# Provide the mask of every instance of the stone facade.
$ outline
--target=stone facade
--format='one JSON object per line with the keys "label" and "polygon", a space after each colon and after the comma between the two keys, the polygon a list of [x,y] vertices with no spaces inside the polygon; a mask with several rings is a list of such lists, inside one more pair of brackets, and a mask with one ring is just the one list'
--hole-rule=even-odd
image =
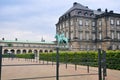
{"label": "stone facade", "polygon": [[39,53],[46,52],[44,53],[53,52],[55,51],[55,46],[57,45],[53,42],[40,42],[26,41],[20,41],[16,40],[18,41],[14,40],[0,40],[0,46],[3,46],[2,53],[3,54],[10,53],[19,54],[34,53]]}
{"label": "stone facade", "polygon": [[71,8],[64,14],[60,17],[58,23],[56,25],[56,33],[60,34],[62,33],[66,34],[65,35],[69,40],[69,46],[71,46],[72,50],[76,50],[74,51],[81,50],[94,50],[100,48],[104,49],[105,50],[110,49],[117,50],[115,49],[120,49],[120,14],[114,13],[113,11],[109,11],[108,13],[107,9],[104,11],[103,12],[100,8],[96,10],[89,9],[87,6],[84,6],[79,3],[75,2]]}

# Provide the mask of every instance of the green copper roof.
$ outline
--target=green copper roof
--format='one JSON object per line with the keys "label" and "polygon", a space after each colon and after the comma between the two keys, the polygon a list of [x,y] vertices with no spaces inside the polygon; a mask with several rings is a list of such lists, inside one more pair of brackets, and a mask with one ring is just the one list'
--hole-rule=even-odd
{"label": "green copper roof", "polygon": [[14,41],[16,40],[0,40],[0,42],[5,42],[18,43],[36,43],[40,44],[38,43],[45,44],[54,44],[54,42],[50,41],[52,42],[46,42],[48,41],[43,42],[39,41],[33,41],[25,40],[27,41],[20,40]]}

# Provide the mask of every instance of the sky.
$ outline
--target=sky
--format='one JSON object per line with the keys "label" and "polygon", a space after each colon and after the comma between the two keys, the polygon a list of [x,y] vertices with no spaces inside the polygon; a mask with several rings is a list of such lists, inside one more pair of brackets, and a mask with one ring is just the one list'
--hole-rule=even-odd
{"label": "sky", "polygon": [[5,38],[5,40],[15,40],[16,37],[19,40],[39,41],[41,41],[41,38],[45,39],[47,41],[54,41],[55,39],[54,37],[56,33],[56,27],[55,25],[58,21],[59,17],[65,13],[66,11],[72,7],[74,2],[76,2],[80,3],[85,6],[87,6],[91,9],[98,10],[96,9],[100,8],[104,11],[107,7],[108,11],[110,10],[114,10],[115,13],[120,13],[120,0],[0,0],[0,40],[2,40],[2,38]]}

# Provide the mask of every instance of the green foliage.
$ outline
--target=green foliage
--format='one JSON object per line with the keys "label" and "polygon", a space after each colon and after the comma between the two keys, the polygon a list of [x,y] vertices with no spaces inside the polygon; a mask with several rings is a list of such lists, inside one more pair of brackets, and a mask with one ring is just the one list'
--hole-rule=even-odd
{"label": "green foliage", "polygon": [[[98,66],[98,52],[92,51],[86,52],[88,51],[73,52],[69,52],[65,51],[67,52],[60,52],[59,55],[59,61],[62,63],[68,63],[80,65],[87,65],[94,66]],[[119,50],[117,51],[106,51],[106,60],[107,68],[120,70],[120,52]],[[56,53],[40,53],[40,60],[52,61],[56,62]],[[30,54],[16,54],[16,57],[21,58],[25,58],[32,59],[34,58],[34,54],[28,53]],[[9,57],[9,56],[8,54],[4,54],[3,57]]]}
{"label": "green foliage", "polygon": [[16,54],[17,59],[18,58],[21,58],[32,59],[34,58],[34,54],[30,53],[28,54]]}

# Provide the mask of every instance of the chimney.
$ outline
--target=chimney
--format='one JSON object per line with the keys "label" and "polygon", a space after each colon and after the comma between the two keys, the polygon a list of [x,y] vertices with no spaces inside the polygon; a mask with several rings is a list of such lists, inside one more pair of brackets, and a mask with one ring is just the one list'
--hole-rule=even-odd
{"label": "chimney", "polygon": [[105,11],[107,14],[108,11],[106,7]]}
{"label": "chimney", "polygon": [[98,8],[97,11],[101,12],[101,8]]}
{"label": "chimney", "polygon": [[75,2],[74,1],[73,6],[77,5],[77,2]]}

